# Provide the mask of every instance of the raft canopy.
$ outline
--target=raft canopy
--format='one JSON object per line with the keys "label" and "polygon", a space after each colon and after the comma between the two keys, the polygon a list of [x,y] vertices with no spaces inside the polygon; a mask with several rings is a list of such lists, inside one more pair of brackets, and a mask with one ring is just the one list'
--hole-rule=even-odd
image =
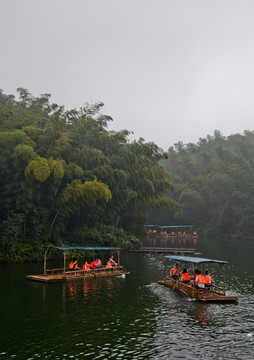
{"label": "raft canopy", "polygon": [[159,226],[159,228],[165,229],[169,228],[173,229],[171,228],[191,228],[194,226],[192,225],[173,225],[169,226]]}
{"label": "raft canopy", "polygon": [[202,258],[198,257],[182,256],[168,255],[170,256],[164,256],[164,258],[172,260],[179,261],[188,262],[197,264],[208,263],[214,263],[223,264],[227,264],[227,261],[216,260],[212,259]]}
{"label": "raft canopy", "polygon": [[55,248],[62,251],[75,250],[90,250],[94,251],[109,250],[115,251],[113,250],[121,250],[120,248],[116,247],[94,247],[76,246],[52,246],[52,248]]}

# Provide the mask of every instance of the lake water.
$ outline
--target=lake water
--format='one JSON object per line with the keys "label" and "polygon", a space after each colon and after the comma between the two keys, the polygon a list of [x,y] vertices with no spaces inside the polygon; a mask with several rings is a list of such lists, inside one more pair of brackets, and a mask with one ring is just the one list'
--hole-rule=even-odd
{"label": "lake water", "polygon": [[[122,265],[132,273],[124,278],[110,278],[81,280],[77,282],[45,284],[25,280],[25,275],[42,273],[43,264],[7,265],[0,265],[1,292],[0,303],[1,314],[0,341],[0,359],[150,359],[254,359],[254,286],[253,245],[245,243],[224,244],[212,242],[207,245],[198,240],[197,249],[205,257],[225,260],[229,262],[226,268],[227,286],[227,293],[237,295],[239,299],[239,304],[203,304],[182,296],[168,288],[155,283],[163,277],[163,255],[126,253],[121,256]],[[211,269],[213,279],[221,281],[219,266]]]}

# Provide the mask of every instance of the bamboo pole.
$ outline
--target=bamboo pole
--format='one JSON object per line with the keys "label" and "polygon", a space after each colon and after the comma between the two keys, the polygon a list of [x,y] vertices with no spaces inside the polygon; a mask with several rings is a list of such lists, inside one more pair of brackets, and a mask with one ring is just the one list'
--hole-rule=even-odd
{"label": "bamboo pole", "polygon": [[222,266],[224,277],[224,286],[223,291],[224,289],[224,294],[225,296],[226,284],[226,280],[225,267],[223,263]]}
{"label": "bamboo pole", "polygon": [[64,258],[64,274],[66,271],[66,257],[67,251],[65,251],[63,252]]}
{"label": "bamboo pole", "polygon": [[46,266],[47,256],[48,248],[45,249],[44,260],[44,275],[46,275]]}
{"label": "bamboo pole", "polygon": [[118,266],[120,266],[120,252],[121,251],[117,250],[118,256]]}

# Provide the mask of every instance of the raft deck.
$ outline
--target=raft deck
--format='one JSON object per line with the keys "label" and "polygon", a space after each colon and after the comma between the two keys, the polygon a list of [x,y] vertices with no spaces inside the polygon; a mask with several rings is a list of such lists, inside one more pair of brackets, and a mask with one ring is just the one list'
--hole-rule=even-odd
{"label": "raft deck", "polygon": [[105,267],[91,270],[85,270],[58,272],[62,269],[53,269],[47,270],[47,274],[35,275],[27,275],[26,278],[28,280],[51,283],[49,282],[61,282],[77,280],[91,278],[104,277],[121,276],[129,273],[121,266],[117,266],[114,268],[106,269]]}
{"label": "raft deck", "polygon": [[196,249],[192,248],[171,248],[159,247],[155,247],[149,246],[151,247],[142,247],[139,249],[132,249],[128,250],[131,252],[148,253],[163,253],[180,254],[194,254]]}
{"label": "raft deck", "polygon": [[212,286],[211,288],[199,289],[194,287],[193,283],[187,284],[183,283],[168,276],[162,280],[158,281],[158,284],[166,286],[172,288],[173,292],[175,290],[185,296],[193,298],[201,302],[237,302],[238,298],[235,296],[230,296],[225,294],[224,290],[216,286]]}

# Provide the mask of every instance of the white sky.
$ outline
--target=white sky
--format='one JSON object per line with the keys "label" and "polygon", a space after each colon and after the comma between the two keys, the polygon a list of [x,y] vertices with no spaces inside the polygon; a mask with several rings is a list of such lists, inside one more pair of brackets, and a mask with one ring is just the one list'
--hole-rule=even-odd
{"label": "white sky", "polygon": [[126,129],[135,132],[131,139],[142,137],[147,141],[153,141],[165,150],[177,142],[189,143],[213,134],[214,130],[218,129],[226,136],[246,130],[253,130],[254,106],[254,0],[65,0],[0,0],[0,35],[1,39],[0,72],[0,88],[7,94],[16,94],[17,87],[24,87],[35,96],[45,93],[50,93],[52,102],[65,106],[66,110],[83,106],[85,102],[91,103],[102,101],[105,105],[103,113],[112,116],[114,120],[108,129],[119,130]]}

